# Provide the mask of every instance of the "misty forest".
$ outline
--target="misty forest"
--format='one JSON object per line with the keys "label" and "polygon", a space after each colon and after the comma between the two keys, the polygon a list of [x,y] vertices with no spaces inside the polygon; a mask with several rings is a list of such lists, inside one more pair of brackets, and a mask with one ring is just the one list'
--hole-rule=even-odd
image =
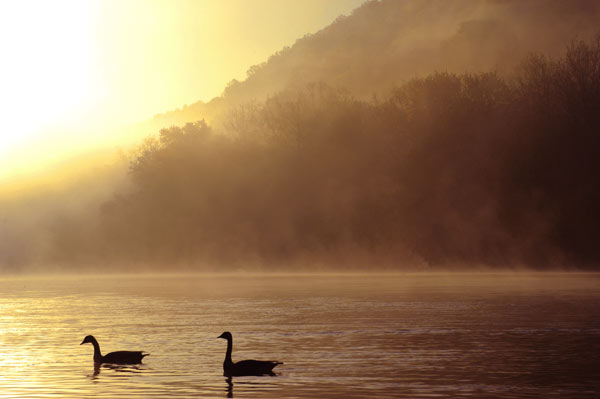
{"label": "misty forest", "polygon": [[[0,226],[0,265],[10,271],[40,264],[85,268],[99,265],[205,270],[258,269],[285,270],[294,268],[383,269],[461,268],[472,266],[597,269],[600,265],[600,249],[597,244],[600,211],[600,160],[598,156],[600,125],[600,36],[561,34],[560,48],[518,47],[518,23],[508,35],[501,19],[467,20],[437,47],[393,51],[382,45],[393,27],[403,35],[418,28],[384,22],[359,44],[360,31],[348,39],[347,58],[309,58],[335,46],[344,53],[345,31],[370,30],[381,15],[408,11],[398,1],[368,3],[314,35],[308,35],[249,71],[247,81],[233,81],[219,98],[155,117],[167,122],[123,156],[128,166],[109,175],[114,183],[86,205],[70,206],[83,191],[105,184],[106,175],[90,177],[74,191],[48,192],[44,207],[37,198],[5,203]],[[555,18],[561,11],[559,1],[545,11]],[[589,15],[597,15],[598,6],[590,6]],[[483,49],[475,58],[472,48]],[[31,217],[21,218],[25,207]]]}
{"label": "misty forest", "polygon": [[486,398],[491,399],[600,398],[600,77],[600,0],[100,0],[0,1],[0,340],[0,398],[336,398],[353,399]]}

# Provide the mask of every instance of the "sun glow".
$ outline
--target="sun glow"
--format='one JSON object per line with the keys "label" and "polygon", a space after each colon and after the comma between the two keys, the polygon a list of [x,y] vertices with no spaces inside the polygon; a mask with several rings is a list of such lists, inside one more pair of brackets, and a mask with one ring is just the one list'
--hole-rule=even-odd
{"label": "sun glow", "polygon": [[231,79],[243,80],[249,66],[265,61],[269,55],[308,32],[314,32],[333,20],[336,16],[357,6],[362,0],[305,0],[301,5],[273,0],[232,0],[226,1],[182,0],[175,2],[156,0],[25,0],[21,1],[0,1],[0,170],[0,186],[46,172],[47,166],[90,152],[118,147],[127,148],[156,131],[134,132],[131,126],[151,119],[154,114],[166,112],[200,100],[208,101],[220,94]]}
{"label": "sun glow", "polygon": [[[1,2],[0,7],[0,45],[3,60],[0,64],[0,107],[2,114],[2,123],[0,129],[0,163],[6,163],[18,157],[29,158],[22,149],[33,141],[41,130],[57,124],[63,127],[70,124],[86,107],[90,107],[93,96],[99,89],[92,76],[93,56],[89,43],[92,36],[90,20],[91,16],[89,2],[74,0],[48,2]],[[34,159],[22,159],[31,163]]]}

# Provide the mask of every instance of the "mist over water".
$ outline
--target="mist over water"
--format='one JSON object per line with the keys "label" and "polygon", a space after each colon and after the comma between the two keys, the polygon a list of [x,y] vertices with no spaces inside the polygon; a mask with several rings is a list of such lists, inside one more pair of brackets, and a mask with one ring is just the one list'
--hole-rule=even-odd
{"label": "mist over water", "polygon": [[[600,227],[600,157],[600,2],[591,0],[386,0],[370,1],[250,68],[244,81],[232,80],[218,98],[185,106],[106,135],[105,147],[136,145],[116,152],[100,146],[29,179],[14,175],[0,179],[0,398],[194,398],[461,398],[600,398],[600,274]],[[280,361],[275,376],[223,378],[226,342],[216,338],[225,331],[233,332],[233,361],[248,359]],[[103,354],[121,350],[151,353],[136,366],[94,365],[92,345],[78,345],[89,334],[96,336]],[[133,6],[150,16],[179,15],[183,2]],[[177,50],[198,54],[198,37],[181,24]],[[161,58],[160,53],[140,26],[135,34]],[[107,59],[110,68],[134,59]],[[165,85],[189,84],[170,79],[165,69]],[[6,128],[0,138],[17,139]],[[224,38],[209,38],[218,49]],[[119,143],[109,142],[108,136],[123,138]],[[251,22],[260,34],[261,20]],[[211,52],[200,52],[209,64]],[[200,74],[194,84],[210,79]]]}
{"label": "mist over water", "polygon": [[[415,398],[437,396],[490,398],[597,397],[600,393],[597,377],[600,330],[598,319],[600,278],[595,274],[460,274],[350,275],[167,275],[0,278],[0,381],[3,395],[14,398],[50,397],[73,398],[160,397],[315,398]],[[283,361],[275,377],[235,377],[229,382],[221,375],[226,343],[216,338],[225,329],[234,333],[233,361],[251,358]],[[78,345],[87,334],[96,336],[104,353],[116,350],[143,350],[151,353],[140,366],[93,367],[91,345]]]}

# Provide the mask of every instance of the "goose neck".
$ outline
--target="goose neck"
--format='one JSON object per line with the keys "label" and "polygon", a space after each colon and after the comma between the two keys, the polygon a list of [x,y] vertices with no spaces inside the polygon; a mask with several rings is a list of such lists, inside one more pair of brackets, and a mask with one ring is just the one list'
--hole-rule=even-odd
{"label": "goose neck", "polygon": [[232,351],[232,338],[228,338],[227,341],[227,348],[225,360],[225,363],[232,363],[232,357],[231,359]]}
{"label": "goose neck", "polygon": [[91,342],[94,348],[94,361],[98,363],[101,363],[102,361],[102,357],[100,349],[98,342],[95,339]]}

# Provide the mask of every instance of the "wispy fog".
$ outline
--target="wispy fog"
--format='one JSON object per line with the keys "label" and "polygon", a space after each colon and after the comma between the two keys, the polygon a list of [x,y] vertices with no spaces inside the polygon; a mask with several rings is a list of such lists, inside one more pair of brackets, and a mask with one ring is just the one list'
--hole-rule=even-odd
{"label": "wispy fog", "polygon": [[598,139],[600,124],[600,36],[594,36],[600,3],[589,1],[384,1],[370,2],[316,34],[299,39],[294,46],[272,56],[265,64],[251,68],[245,82],[232,82],[220,98],[156,117],[143,127],[177,124],[143,141],[129,157],[129,173],[118,162],[74,181],[61,189],[48,188],[0,201],[0,270],[55,267],[76,269],[186,269],[220,271],[243,269],[293,270],[331,268],[345,270],[488,267],[595,268],[600,264],[597,221],[600,217]]}

